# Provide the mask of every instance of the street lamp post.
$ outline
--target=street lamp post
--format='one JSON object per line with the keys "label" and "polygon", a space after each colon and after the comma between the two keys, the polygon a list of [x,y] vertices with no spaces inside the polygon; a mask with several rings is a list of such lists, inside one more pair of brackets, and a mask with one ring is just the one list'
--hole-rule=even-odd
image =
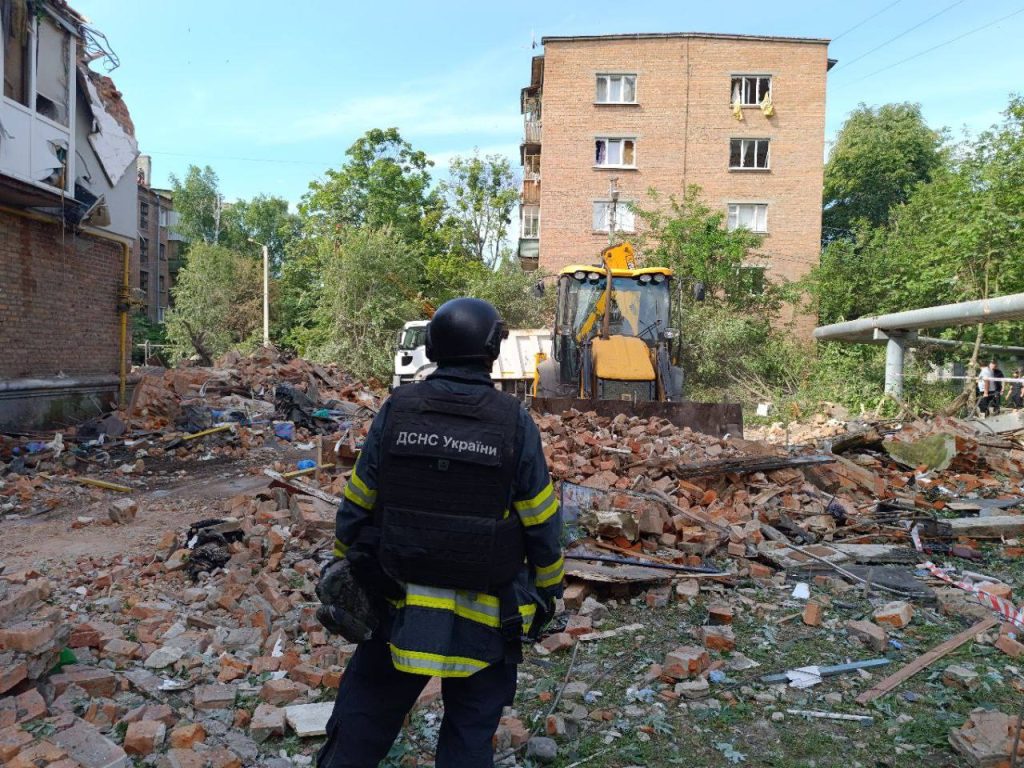
{"label": "street lamp post", "polygon": [[250,238],[249,242],[261,246],[262,250],[263,264],[263,346],[270,346],[269,325],[269,255],[267,245]]}

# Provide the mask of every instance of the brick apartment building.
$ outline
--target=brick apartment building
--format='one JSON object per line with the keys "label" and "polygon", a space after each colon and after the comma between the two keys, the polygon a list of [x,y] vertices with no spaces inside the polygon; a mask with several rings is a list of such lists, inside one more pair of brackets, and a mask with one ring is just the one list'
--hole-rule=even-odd
{"label": "brick apartment building", "polygon": [[0,100],[0,351],[0,426],[26,426],[69,421],[115,396],[124,382],[124,320],[127,310],[126,276],[132,244],[136,237],[136,145],[131,117],[113,81],[90,70],[87,63],[104,55],[101,38],[93,34],[85,20],[61,0],[5,0],[0,17],[0,78],[4,84]]}
{"label": "brick apartment building", "polygon": [[675,33],[543,38],[544,54],[533,58],[530,85],[522,90],[521,105],[524,118],[520,259],[524,267],[553,272],[570,263],[593,263],[609,240],[611,178],[619,192],[615,231],[626,235],[635,230],[634,218],[625,203],[646,201],[646,190],[680,194],[689,185],[700,185],[706,204],[725,213],[728,227],[745,226],[764,235],[764,245],[751,267],[754,286],[762,276],[798,279],[817,263],[820,245],[826,79],[829,67],[828,40],[739,35]]}
{"label": "brick apartment building", "polygon": [[172,305],[170,290],[173,286],[181,265],[179,246],[182,238],[175,230],[179,215],[173,210],[173,194],[170,190],[151,187],[151,157],[142,154],[138,162],[138,237],[136,241],[131,284],[142,304],[141,313],[152,323],[164,323],[166,310]]}

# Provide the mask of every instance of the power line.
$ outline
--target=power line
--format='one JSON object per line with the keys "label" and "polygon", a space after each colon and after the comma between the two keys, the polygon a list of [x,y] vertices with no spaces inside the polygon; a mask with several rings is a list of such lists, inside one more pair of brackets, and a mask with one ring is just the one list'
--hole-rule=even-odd
{"label": "power line", "polygon": [[[305,165],[313,165],[321,167],[329,165],[329,163],[322,162],[269,158],[255,158],[231,156],[226,156],[206,155],[205,160],[221,160],[251,162]],[[146,154],[183,157],[195,159],[194,155],[187,153],[180,153],[151,150],[142,154]]]}
{"label": "power line", "polygon": [[859,56],[836,67],[834,71],[850,66],[891,43],[903,37],[957,6],[967,1],[965,0],[956,0],[956,1],[911,27],[885,41]]}
{"label": "power line", "polygon": [[903,1],[901,0],[895,0],[880,10],[837,35],[830,40],[834,42],[862,26],[894,6]]}
{"label": "power line", "polygon": [[1015,11],[986,24],[980,26],[921,51],[903,59],[874,71],[855,80],[844,83],[839,87],[851,85],[890,69],[932,52],[947,45],[951,44],[971,35],[989,28],[1019,14],[1024,13],[1024,6]]}

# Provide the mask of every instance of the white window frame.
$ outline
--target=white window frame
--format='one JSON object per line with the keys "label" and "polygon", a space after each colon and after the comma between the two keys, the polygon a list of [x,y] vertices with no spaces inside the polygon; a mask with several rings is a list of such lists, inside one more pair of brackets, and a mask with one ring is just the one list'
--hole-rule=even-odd
{"label": "white window frame", "polygon": [[[730,138],[729,151],[729,169],[737,171],[766,171],[771,170],[771,139],[766,137],[747,138],[745,137],[735,137]],[[743,165],[743,159],[746,154],[743,149],[743,143],[754,142],[754,157],[755,165],[749,166]],[[764,142],[767,146],[767,150],[765,154],[765,166],[760,166],[756,165],[758,150],[757,143]],[[734,142],[741,142],[740,155],[741,165],[736,166],[732,164],[732,147]]]}
{"label": "white window frame", "polygon": [[[539,239],[540,225],[540,208],[539,204],[524,204],[521,210],[521,229],[520,236],[524,239]],[[527,224],[528,218],[528,214],[536,213],[535,217],[531,217],[533,226],[532,228],[528,228]]]}
{"label": "white window frame", "polygon": [[[591,216],[592,231],[606,233],[610,232],[610,208],[612,201],[608,199],[596,199],[592,201]],[[617,204],[615,232],[631,234],[636,232],[636,221],[635,212],[629,208],[633,201],[620,199]],[[602,227],[593,227],[595,208],[600,205],[605,206]],[[628,227],[624,225],[624,217],[628,217]]]}
{"label": "white window frame", "polygon": [[[734,81],[738,79],[742,80],[741,89],[740,107],[759,107],[766,94],[771,96],[773,89],[773,76],[769,74],[761,74],[735,73],[730,76],[730,89],[729,94],[730,104],[734,104],[734,91],[735,85]],[[747,80],[754,80],[753,89],[754,101],[747,101]],[[760,81],[764,79],[768,79],[768,88],[766,92],[761,92],[761,85]]]}
{"label": "white window frame", "polygon": [[[638,150],[637,146],[638,142],[635,136],[598,136],[594,138],[595,154],[594,167],[598,168],[621,169],[638,167],[637,158],[638,154]],[[625,144],[627,141],[632,142],[633,148],[633,162],[629,164],[620,163],[616,164],[608,163],[607,159],[609,155],[608,147],[610,143],[617,142],[620,144],[619,149],[619,155],[620,159],[624,156]],[[606,162],[598,164],[596,156],[596,148],[598,142],[605,142],[605,158]]]}
{"label": "white window frame", "polygon": [[[595,79],[595,94],[594,103],[603,105],[628,104],[638,104],[637,91],[637,73],[608,72],[601,72],[596,74]],[[618,100],[613,100],[609,97],[611,93],[611,78],[622,78],[623,80],[620,90],[620,95],[624,95],[625,91],[625,82],[627,78],[631,78],[633,82],[633,100],[627,100],[621,98]],[[606,99],[600,99],[600,85],[602,80],[606,81],[605,90]]]}
{"label": "white window frame", "polygon": [[[739,221],[740,208],[749,207],[760,209],[761,216],[756,210],[754,217],[756,227],[752,229],[744,227],[757,234],[768,234],[768,203],[760,202],[727,203],[727,231],[734,231],[740,228]],[[761,219],[761,228],[757,228],[758,218]]]}

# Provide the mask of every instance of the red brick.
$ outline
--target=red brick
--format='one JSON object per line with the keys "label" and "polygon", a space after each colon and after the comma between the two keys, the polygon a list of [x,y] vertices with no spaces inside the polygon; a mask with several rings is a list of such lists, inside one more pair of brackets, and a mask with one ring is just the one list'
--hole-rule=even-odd
{"label": "red brick", "polygon": [[125,734],[123,749],[129,754],[144,756],[151,754],[163,744],[166,734],[166,727],[163,722],[148,720],[130,723]]}
{"label": "red brick", "polygon": [[11,689],[23,680],[27,678],[28,672],[27,664],[23,661],[14,661],[5,665],[0,665],[0,695]]}
{"label": "red brick", "polygon": [[55,621],[37,620],[30,620],[16,623],[0,630],[0,650],[14,650],[28,652],[38,651],[52,643],[59,628],[59,623]]}
{"label": "red brick", "polygon": [[254,711],[249,727],[250,736],[256,741],[261,742],[273,736],[282,736],[285,731],[285,714],[284,709],[268,703],[260,703]]}

